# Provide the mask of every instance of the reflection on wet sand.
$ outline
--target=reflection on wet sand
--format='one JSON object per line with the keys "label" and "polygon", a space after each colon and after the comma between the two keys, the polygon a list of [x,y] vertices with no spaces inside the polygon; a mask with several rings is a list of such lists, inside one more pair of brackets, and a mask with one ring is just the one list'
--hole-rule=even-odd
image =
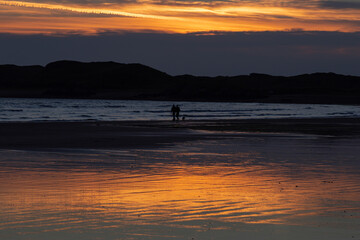
{"label": "reflection on wet sand", "polygon": [[[245,236],[246,229],[233,230],[242,224],[254,226],[262,226],[267,224],[279,226],[297,226],[315,228],[338,228],[340,233],[344,230],[354,233],[359,233],[360,187],[360,169],[345,164],[341,166],[332,164],[321,145],[315,155],[313,150],[307,154],[302,150],[291,150],[302,157],[314,156],[309,162],[283,161],[283,157],[288,155],[276,155],[275,151],[259,151],[254,145],[247,151],[243,151],[250,146],[240,143],[234,145],[215,142],[193,144],[184,144],[180,147],[158,150],[137,150],[130,153],[77,154],[39,153],[11,151],[4,151],[0,176],[0,236],[12,236],[14,240],[37,235],[34,239],[68,233],[87,234],[96,232],[103,236],[104,232],[109,231],[114,235],[105,239],[153,239],[173,237],[183,239],[195,237],[197,232],[237,232],[238,236]],[[344,155],[345,160],[351,157]]]}

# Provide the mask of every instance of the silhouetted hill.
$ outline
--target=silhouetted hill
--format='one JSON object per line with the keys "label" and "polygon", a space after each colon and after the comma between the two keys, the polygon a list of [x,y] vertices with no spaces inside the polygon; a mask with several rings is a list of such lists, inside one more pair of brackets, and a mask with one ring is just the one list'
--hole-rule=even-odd
{"label": "silhouetted hill", "polygon": [[321,73],[307,74],[289,77],[255,74],[235,76],[201,77],[189,75],[173,76],[149,67],[139,64],[124,64],[112,62],[97,62],[87,63],[72,61],[57,61],[44,66],[28,66],[0,65],[0,97],[36,97],[59,98],[88,98],[111,99],[137,99],[170,100],[222,101],[259,102],[313,103],[348,104],[360,104],[360,77],[340,75],[333,73]]}
{"label": "silhouetted hill", "polygon": [[162,72],[140,64],[123,64],[112,62],[103,62],[85,63],[70,61],[60,61],[58,62],[50,63],[45,67],[44,76],[48,81],[48,84],[54,86],[81,87],[98,89],[99,88],[132,88],[139,89],[156,88],[157,85],[165,83],[165,80],[169,79],[170,76]]}
{"label": "silhouetted hill", "polygon": [[29,88],[41,86],[42,76],[44,69],[42,66],[22,66],[22,67],[14,65],[0,65],[0,84],[1,89],[6,88]]}

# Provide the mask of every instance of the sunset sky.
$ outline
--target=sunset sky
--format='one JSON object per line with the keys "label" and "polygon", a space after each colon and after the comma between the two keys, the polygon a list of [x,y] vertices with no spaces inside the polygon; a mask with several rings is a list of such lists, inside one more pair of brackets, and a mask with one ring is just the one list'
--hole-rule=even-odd
{"label": "sunset sky", "polygon": [[360,0],[307,0],[303,1],[287,0],[282,1],[268,0],[180,1],[154,0],[50,0],[22,1],[0,0],[0,64],[10,63],[22,65],[35,64],[45,64],[50,61],[65,59],[87,61],[139,62],[172,74],[221,75],[231,75],[261,72],[272,74],[289,75],[311,72],[336,72],[346,74],[360,75]]}

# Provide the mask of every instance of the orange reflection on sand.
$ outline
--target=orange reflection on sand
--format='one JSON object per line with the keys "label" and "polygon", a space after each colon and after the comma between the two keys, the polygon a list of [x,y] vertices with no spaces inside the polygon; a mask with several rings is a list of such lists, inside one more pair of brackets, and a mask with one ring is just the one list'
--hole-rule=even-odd
{"label": "orange reflection on sand", "polygon": [[[136,220],[138,224],[154,223],[163,224],[176,224],[180,222],[209,219],[226,222],[297,224],[303,224],[301,220],[305,216],[322,215],[332,211],[342,211],[352,207],[333,203],[350,202],[360,198],[360,192],[356,177],[345,173],[333,175],[333,172],[318,174],[307,174],[295,179],[288,169],[277,165],[271,166],[216,164],[212,165],[170,164],[157,163],[144,168],[140,166],[120,171],[51,171],[19,171],[15,174],[7,174],[5,170],[1,175],[0,188],[0,211],[6,222],[0,222],[0,229],[7,229],[23,225],[30,226],[59,225],[70,225],[75,228],[77,224],[89,224],[96,228],[102,228],[101,222],[111,222],[110,227]],[[308,219],[306,224],[312,224]],[[102,219],[98,223],[96,219]]]}

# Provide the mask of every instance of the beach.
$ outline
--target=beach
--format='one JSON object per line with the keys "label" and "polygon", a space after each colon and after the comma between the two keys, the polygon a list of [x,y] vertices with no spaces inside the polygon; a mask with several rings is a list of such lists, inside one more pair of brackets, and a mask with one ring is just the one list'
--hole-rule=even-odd
{"label": "beach", "polygon": [[180,142],[213,138],[227,137],[232,134],[259,133],[284,133],[322,135],[343,137],[350,136],[357,137],[360,133],[360,119],[354,118],[305,118],[301,119],[261,119],[239,120],[210,120],[206,121],[202,120],[192,121],[110,121],[47,122],[16,122],[0,123],[0,148],[12,149],[51,148],[117,149],[124,148],[133,148],[152,147],[172,144]]}
{"label": "beach", "polygon": [[0,238],[17,240],[30,239],[109,239],[253,239],[293,240],[311,239],[360,239],[360,174],[359,147],[360,120],[352,118],[293,119],[162,121],[89,121],[67,122],[0,122]]}

